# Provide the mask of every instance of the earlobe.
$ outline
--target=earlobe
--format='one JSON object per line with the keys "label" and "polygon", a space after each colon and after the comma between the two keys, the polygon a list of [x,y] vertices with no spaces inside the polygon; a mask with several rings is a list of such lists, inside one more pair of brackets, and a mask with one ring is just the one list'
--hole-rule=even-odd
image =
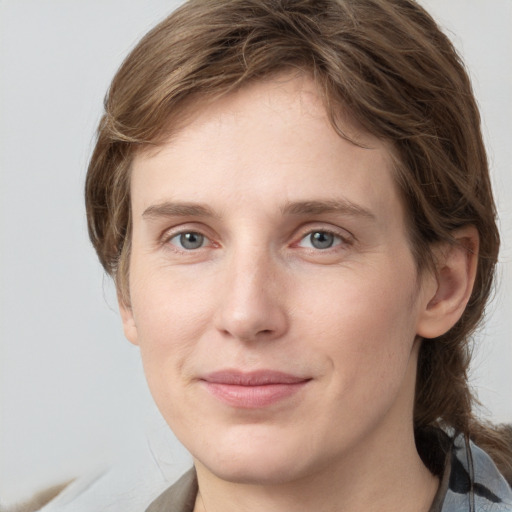
{"label": "earlobe", "polygon": [[124,334],[128,341],[135,345],[138,345],[137,329],[131,305],[127,304],[123,298],[118,295],[118,301],[119,309],[123,325]]}
{"label": "earlobe", "polygon": [[470,225],[453,232],[454,244],[444,244],[435,250],[437,272],[435,276],[436,282],[435,292],[426,297],[417,327],[417,334],[424,338],[435,338],[445,333],[454,326],[463,314],[472,292],[476,276],[479,246],[479,237],[476,228]]}

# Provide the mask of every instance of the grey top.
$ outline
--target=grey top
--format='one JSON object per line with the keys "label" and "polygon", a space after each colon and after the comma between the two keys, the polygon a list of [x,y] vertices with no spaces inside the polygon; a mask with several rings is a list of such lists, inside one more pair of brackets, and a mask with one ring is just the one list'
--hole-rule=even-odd
{"label": "grey top", "polygon": [[146,512],[192,512],[194,507],[198,489],[196,474],[194,468],[187,472],[175,483],[165,491],[155,500],[154,500],[146,510]]}
{"label": "grey top", "polygon": [[[498,470],[489,456],[471,441],[467,442],[463,436],[459,435],[455,437],[446,455],[445,463],[440,485],[429,512],[512,512],[512,489]],[[193,510],[198,489],[196,472],[192,469],[186,473],[174,484],[165,491],[147,508],[145,512],[192,512]]]}

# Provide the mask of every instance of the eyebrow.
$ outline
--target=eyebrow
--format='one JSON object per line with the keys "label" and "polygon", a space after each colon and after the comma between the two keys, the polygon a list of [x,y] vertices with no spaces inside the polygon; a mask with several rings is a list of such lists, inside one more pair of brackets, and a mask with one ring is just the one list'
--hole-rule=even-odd
{"label": "eyebrow", "polygon": [[334,199],[336,200],[316,201],[290,202],[286,203],[282,209],[282,214],[299,215],[316,215],[326,213],[338,213],[349,216],[362,217],[372,220],[376,219],[375,215],[370,211],[359,205],[345,199]]}
{"label": "eyebrow", "polygon": [[[286,202],[281,208],[282,215],[317,215],[327,213],[337,213],[349,216],[369,218],[371,220],[375,220],[375,215],[371,212],[363,207],[345,199],[338,199],[334,200]],[[142,215],[143,218],[155,219],[163,217],[212,217],[217,218],[220,216],[207,206],[202,204],[173,202],[166,201],[155,205],[152,205],[145,209]]]}
{"label": "eyebrow", "polygon": [[200,217],[219,217],[208,206],[200,204],[192,203],[163,202],[163,203],[152,205],[145,209],[141,217],[145,218],[154,219],[164,217],[185,217],[189,216]]}

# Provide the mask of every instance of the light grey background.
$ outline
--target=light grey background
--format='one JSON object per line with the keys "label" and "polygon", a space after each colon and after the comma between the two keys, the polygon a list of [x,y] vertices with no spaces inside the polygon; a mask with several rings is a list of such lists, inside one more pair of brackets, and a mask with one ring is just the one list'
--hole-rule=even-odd
{"label": "light grey background", "polygon": [[[0,0],[0,467],[0,501],[9,503],[45,485],[79,475],[136,447],[145,436],[163,436],[164,429],[146,389],[137,349],[124,340],[111,284],[105,279],[87,238],[82,197],[83,181],[104,94],[113,75],[125,54],[147,30],[174,8],[178,1],[149,0]],[[500,215],[503,243],[499,269],[501,283],[490,311],[490,321],[477,341],[472,380],[492,420],[512,422],[512,206],[512,0],[423,0],[447,31],[465,57],[482,110]],[[160,443],[177,464],[187,465],[183,451],[170,436]]]}

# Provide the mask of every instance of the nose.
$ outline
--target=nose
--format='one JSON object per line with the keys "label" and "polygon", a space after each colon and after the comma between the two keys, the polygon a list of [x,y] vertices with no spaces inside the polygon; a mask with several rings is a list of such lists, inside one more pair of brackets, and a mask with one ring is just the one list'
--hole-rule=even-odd
{"label": "nose", "polygon": [[218,306],[215,322],[218,330],[225,336],[244,341],[269,340],[277,339],[285,334],[288,329],[289,320],[285,304],[284,280],[278,262],[272,261],[272,255],[263,253],[256,254],[252,251],[247,251],[253,254],[243,254],[239,252],[227,261],[222,277],[223,282],[219,289]]}

